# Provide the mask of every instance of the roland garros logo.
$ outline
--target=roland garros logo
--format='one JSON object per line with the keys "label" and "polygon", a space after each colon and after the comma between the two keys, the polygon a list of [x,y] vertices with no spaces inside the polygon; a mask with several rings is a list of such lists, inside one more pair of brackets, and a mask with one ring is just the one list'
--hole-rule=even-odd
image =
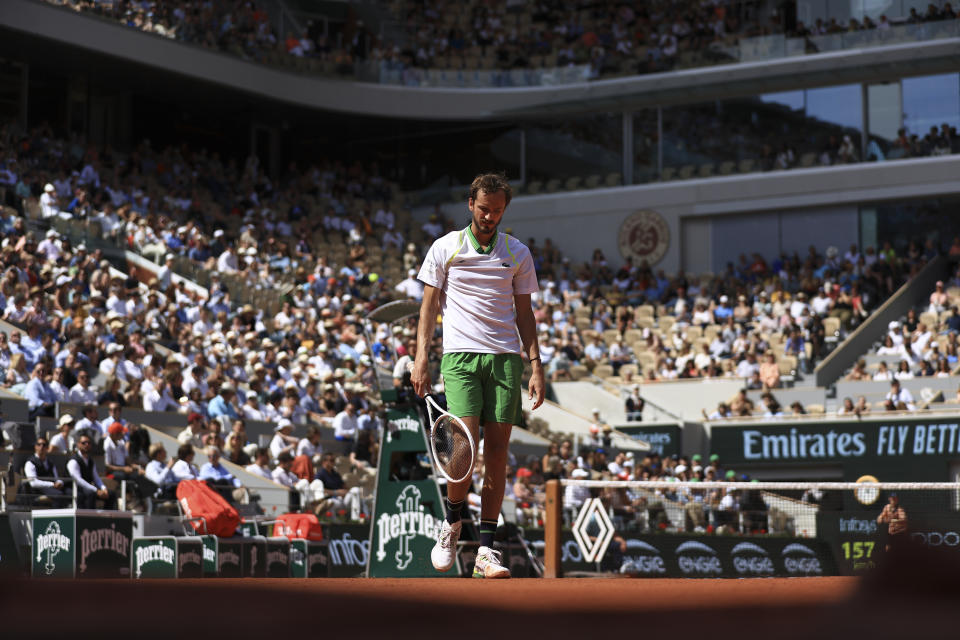
{"label": "roland garros logo", "polygon": [[669,227],[663,217],[655,211],[643,209],[636,212],[629,216],[622,224],[619,233],[618,240],[619,250],[624,258],[633,258],[635,265],[643,261],[652,266],[662,260],[666,253],[670,242],[670,232]]}

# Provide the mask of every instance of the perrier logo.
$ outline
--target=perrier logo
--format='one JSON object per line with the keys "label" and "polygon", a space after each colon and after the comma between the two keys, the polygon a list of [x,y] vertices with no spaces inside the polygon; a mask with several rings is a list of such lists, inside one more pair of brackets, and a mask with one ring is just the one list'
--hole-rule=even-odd
{"label": "perrier logo", "polygon": [[414,485],[407,485],[399,495],[395,503],[398,511],[392,514],[384,513],[377,519],[378,548],[376,553],[378,561],[382,562],[387,556],[386,546],[393,540],[399,541],[395,557],[397,570],[404,571],[413,559],[412,543],[415,536],[424,536],[432,541],[436,536],[436,528],[439,523],[430,513],[426,513],[422,504],[420,490]]}
{"label": "perrier logo", "polygon": [[135,554],[136,569],[135,574],[137,578],[141,577],[143,568],[145,564],[153,562],[174,566],[175,556],[174,550],[160,542],[146,546],[137,547]]}
{"label": "perrier logo", "polygon": [[52,575],[56,567],[55,558],[61,551],[70,553],[71,538],[62,534],[58,521],[52,521],[47,527],[44,533],[37,537],[36,546],[36,563],[44,562],[43,569],[47,575]]}

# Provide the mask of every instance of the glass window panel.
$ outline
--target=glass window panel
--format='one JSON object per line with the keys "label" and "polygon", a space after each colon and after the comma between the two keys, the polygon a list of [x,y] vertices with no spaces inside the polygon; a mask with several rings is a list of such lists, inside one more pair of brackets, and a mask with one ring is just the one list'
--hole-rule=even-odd
{"label": "glass window panel", "polygon": [[532,180],[541,181],[546,186],[556,179],[561,181],[560,189],[571,178],[579,178],[583,183],[598,176],[604,181],[613,174],[619,174],[622,168],[622,112],[612,113],[608,112],[546,120],[527,127],[526,148],[528,182]]}
{"label": "glass window panel", "polygon": [[886,160],[890,151],[897,137],[902,123],[900,82],[892,82],[868,86],[868,121],[869,125],[868,160]]}
{"label": "glass window panel", "polygon": [[943,123],[953,127],[960,127],[960,73],[946,74],[903,79],[903,121],[908,133],[922,137],[928,133],[932,127],[940,128]]}
{"label": "glass window panel", "polygon": [[634,113],[633,131],[634,137],[633,145],[634,161],[634,184],[640,184],[655,181],[658,176],[658,136],[657,109],[642,109]]}

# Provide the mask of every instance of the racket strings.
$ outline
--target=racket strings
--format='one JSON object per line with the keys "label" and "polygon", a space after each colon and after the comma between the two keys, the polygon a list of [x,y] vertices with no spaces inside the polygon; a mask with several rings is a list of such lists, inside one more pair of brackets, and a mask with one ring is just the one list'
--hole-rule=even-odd
{"label": "racket strings", "polygon": [[432,445],[437,462],[452,480],[459,481],[469,476],[472,472],[474,454],[471,440],[462,428],[447,416],[443,416],[437,420],[432,432]]}

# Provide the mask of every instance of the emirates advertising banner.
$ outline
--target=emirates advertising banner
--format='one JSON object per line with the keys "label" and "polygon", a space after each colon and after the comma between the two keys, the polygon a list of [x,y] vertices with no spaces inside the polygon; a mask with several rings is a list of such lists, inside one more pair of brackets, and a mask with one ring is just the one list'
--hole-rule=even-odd
{"label": "emirates advertising banner", "polygon": [[882,481],[947,481],[949,477],[948,461],[960,458],[960,420],[953,418],[942,420],[908,420],[880,415],[877,419],[836,421],[815,423],[772,422],[749,425],[713,426],[711,430],[711,452],[720,455],[722,466],[739,470],[757,466],[842,466],[845,481],[853,481],[865,474],[873,475]]}
{"label": "emirates advertising banner", "polygon": [[[370,526],[367,572],[370,577],[455,577],[461,574],[460,562],[446,574],[433,569],[430,559],[430,553],[444,517],[442,497],[429,463],[424,427],[415,409],[395,410],[387,412],[387,426],[381,438],[381,443],[374,517]],[[335,547],[330,548],[332,561]]]}

